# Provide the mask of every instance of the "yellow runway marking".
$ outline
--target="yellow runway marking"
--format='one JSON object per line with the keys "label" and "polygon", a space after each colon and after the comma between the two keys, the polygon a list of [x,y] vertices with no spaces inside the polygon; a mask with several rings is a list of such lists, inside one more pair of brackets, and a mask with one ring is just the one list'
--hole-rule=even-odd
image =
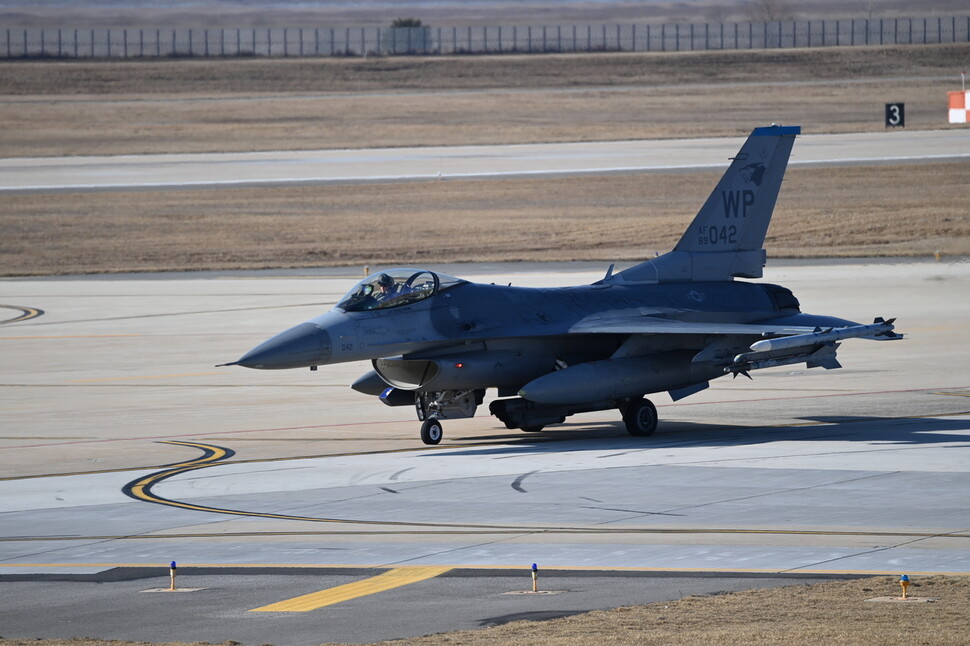
{"label": "yellow runway marking", "polygon": [[44,314],[44,310],[30,307],[6,305],[0,305],[0,308],[17,310],[23,313],[21,315],[11,319],[0,321],[0,324],[2,324],[21,322],[36,318]]}
{"label": "yellow runway marking", "polygon": [[202,372],[198,373],[173,374],[161,375],[154,375],[134,376],[120,377],[98,378],[82,379],[72,380],[68,383],[81,383],[102,382],[119,381],[142,380],[155,379],[178,378],[186,377],[207,376],[225,374],[224,372]]}
{"label": "yellow runway marking", "polygon": [[250,610],[254,612],[305,612],[414,583],[436,577],[450,570],[452,568],[440,567],[415,567],[393,569],[374,577],[286,600]]}

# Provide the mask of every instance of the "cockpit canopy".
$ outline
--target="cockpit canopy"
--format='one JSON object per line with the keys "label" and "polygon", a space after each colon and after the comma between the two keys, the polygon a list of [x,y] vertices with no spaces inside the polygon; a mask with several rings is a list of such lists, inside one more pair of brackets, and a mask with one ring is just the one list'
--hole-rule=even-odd
{"label": "cockpit canopy", "polygon": [[370,275],[361,281],[340,300],[336,307],[348,312],[393,308],[416,302],[430,297],[441,291],[465,282],[461,279],[427,270],[417,269],[397,268]]}

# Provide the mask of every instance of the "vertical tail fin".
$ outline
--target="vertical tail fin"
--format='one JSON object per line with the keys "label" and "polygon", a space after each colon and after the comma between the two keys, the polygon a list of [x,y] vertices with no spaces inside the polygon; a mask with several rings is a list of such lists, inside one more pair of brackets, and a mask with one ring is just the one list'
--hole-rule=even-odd
{"label": "vertical tail fin", "polygon": [[617,276],[626,281],[653,281],[658,282],[731,280],[736,277],[761,278],[766,255],[763,246],[765,237],[795,138],[800,132],[800,126],[771,126],[754,129],[673,251],[620,272]]}

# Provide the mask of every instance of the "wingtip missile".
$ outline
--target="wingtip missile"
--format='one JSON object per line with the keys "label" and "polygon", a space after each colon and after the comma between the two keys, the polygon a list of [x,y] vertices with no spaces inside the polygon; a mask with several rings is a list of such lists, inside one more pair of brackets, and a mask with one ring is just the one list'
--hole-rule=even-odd
{"label": "wingtip missile", "polygon": [[878,340],[903,338],[903,335],[895,333],[893,323],[896,319],[884,320],[878,317],[873,324],[852,326],[841,328],[818,329],[812,333],[795,335],[761,340],[751,344],[750,349],[755,352],[762,352],[797,349],[820,344],[831,343],[851,338],[866,338]]}

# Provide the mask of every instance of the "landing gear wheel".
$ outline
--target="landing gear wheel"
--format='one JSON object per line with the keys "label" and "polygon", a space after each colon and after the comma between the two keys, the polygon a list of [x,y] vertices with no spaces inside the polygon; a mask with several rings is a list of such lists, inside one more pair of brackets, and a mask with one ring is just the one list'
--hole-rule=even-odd
{"label": "landing gear wheel", "polygon": [[531,426],[525,426],[521,427],[522,431],[531,433],[540,432],[544,429],[544,425],[535,425]]}
{"label": "landing gear wheel", "polygon": [[421,438],[423,442],[428,445],[436,445],[440,443],[443,433],[441,422],[437,419],[432,418],[424,421],[421,427]]}
{"label": "landing gear wheel", "polygon": [[658,422],[658,417],[656,409],[652,402],[647,399],[642,398],[637,400],[632,401],[625,410],[623,416],[624,423],[629,434],[635,436],[650,436],[655,432]]}

